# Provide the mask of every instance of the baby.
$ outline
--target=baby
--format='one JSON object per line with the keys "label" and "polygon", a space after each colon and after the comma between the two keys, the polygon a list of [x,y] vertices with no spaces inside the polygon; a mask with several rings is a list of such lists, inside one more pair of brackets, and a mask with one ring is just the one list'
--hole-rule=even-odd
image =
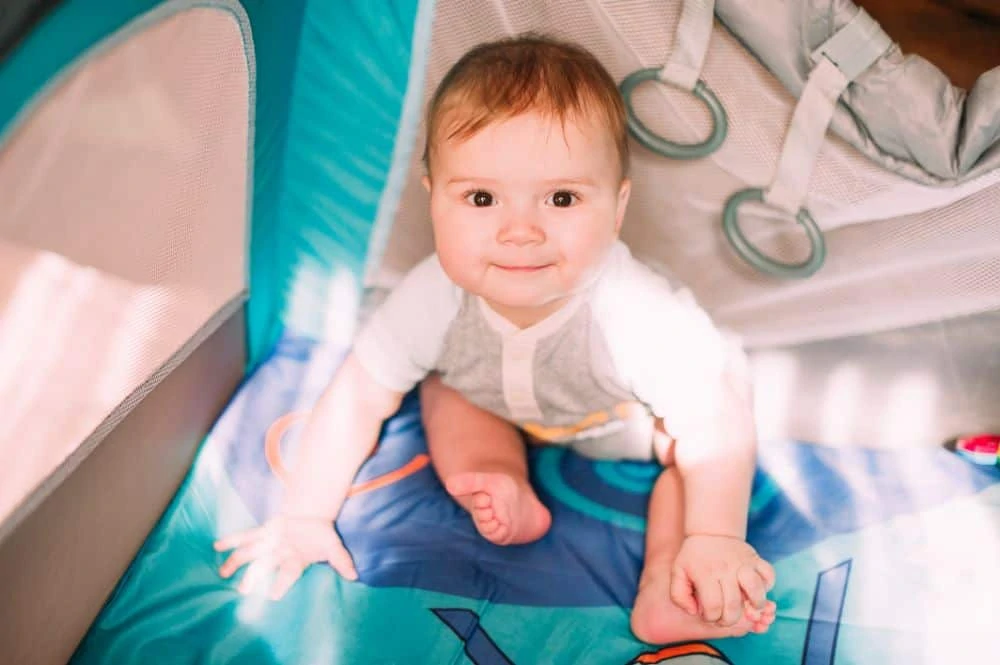
{"label": "baby", "polygon": [[630,194],[625,110],[613,79],[592,55],[577,46],[531,35],[480,45],[461,58],[445,77],[428,107],[425,161],[436,252],[414,268],[373,315],[316,406],[304,430],[282,513],[261,527],[219,540],[217,550],[235,550],[219,570],[225,578],[249,562],[240,590],[270,585],[271,597],[281,597],[309,564],[326,561],[347,579],[357,579],[353,561],[332,527],[358,469],[374,448],[383,421],[395,413],[404,394],[420,383],[422,412],[431,460],[448,493],[468,512],[481,536],[499,545],[530,543],[546,534],[552,519],[529,482],[525,445],[567,445],[583,455],[601,459],[657,460],[663,467],[650,499],[645,560],[630,625],[638,638],[653,643],[732,636],[766,631],[775,618],[775,604],[767,599],[775,572],[744,539],[755,459],[755,428],[741,352],[728,343],[693,299],[633,259],[618,237]]}

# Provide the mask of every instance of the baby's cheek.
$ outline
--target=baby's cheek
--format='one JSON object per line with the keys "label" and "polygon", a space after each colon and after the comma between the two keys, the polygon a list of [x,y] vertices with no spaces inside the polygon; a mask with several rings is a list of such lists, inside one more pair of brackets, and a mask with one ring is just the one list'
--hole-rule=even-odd
{"label": "baby's cheek", "polygon": [[438,259],[446,275],[454,281],[458,281],[462,278],[463,268],[461,257],[461,253],[456,251],[455,245],[446,239],[439,239],[437,245]]}
{"label": "baby's cheek", "polygon": [[485,267],[479,254],[471,247],[471,243],[455,242],[446,240],[438,244],[438,257],[444,272],[453,283],[466,290],[475,291],[477,285],[482,278]]}
{"label": "baby's cheek", "polygon": [[563,248],[567,262],[574,267],[575,271],[580,272],[584,271],[594,264],[599,263],[613,240],[610,235],[598,233],[590,229],[581,229],[579,233],[564,239]]}

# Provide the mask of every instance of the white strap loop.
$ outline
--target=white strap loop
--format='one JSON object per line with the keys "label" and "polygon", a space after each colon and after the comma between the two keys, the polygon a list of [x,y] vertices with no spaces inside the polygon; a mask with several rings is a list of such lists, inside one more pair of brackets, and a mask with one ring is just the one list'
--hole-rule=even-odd
{"label": "white strap loop", "polygon": [[660,71],[659,76],[660,80],[667,82],[687,91],[693,91],[701,73],[711,37],[714,20],[714,0],[684,0],[681,16],[675,34],[673,48],[669,58]]}

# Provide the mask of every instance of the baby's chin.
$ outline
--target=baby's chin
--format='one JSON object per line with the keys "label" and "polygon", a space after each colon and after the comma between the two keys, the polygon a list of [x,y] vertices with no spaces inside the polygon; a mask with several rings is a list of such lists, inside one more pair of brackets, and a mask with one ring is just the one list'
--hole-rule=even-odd
{"label": "baby's chin", "polygon": [[516,310],[524,312],[541,312],[546,310],[554,311],[568,300],[570,294],[563,294],[528,292],[518,292],[491,290],[478,294],[493,306],[509,310]]}

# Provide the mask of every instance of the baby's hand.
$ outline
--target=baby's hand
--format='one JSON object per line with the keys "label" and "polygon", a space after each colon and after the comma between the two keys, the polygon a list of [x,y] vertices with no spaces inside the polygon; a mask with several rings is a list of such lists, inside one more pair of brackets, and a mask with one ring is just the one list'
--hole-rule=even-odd
{"label": "baby's hand", "polygon": [[[330,521],[321,519],[279,516],[259,527],[225,537],[214,543],[217,551],[235,550],[218,570],[222,578],[228,578],[243,566],[250,564],[239,586],[240,593],[249,594],[262,585],[270,585],[270,596],[272,600],[280,599],[301,575],[307,566],[325,560],[345,579],[356,580],[358,576],[351,557]],[[272,572],[276,574],[271,585]]]}
{"label": "baby's hand", "polygon": [[700,615],[703,620],[721,626],[731,626],[745,616],[747,603],[757,610],[764,608],[767,592],[774,586],[775,574],[771,565],[759,556],[748,543],[736,537],[705,535],[691,535],[686,537],[674,563],[671,582],[671,600],[691,615]]}

